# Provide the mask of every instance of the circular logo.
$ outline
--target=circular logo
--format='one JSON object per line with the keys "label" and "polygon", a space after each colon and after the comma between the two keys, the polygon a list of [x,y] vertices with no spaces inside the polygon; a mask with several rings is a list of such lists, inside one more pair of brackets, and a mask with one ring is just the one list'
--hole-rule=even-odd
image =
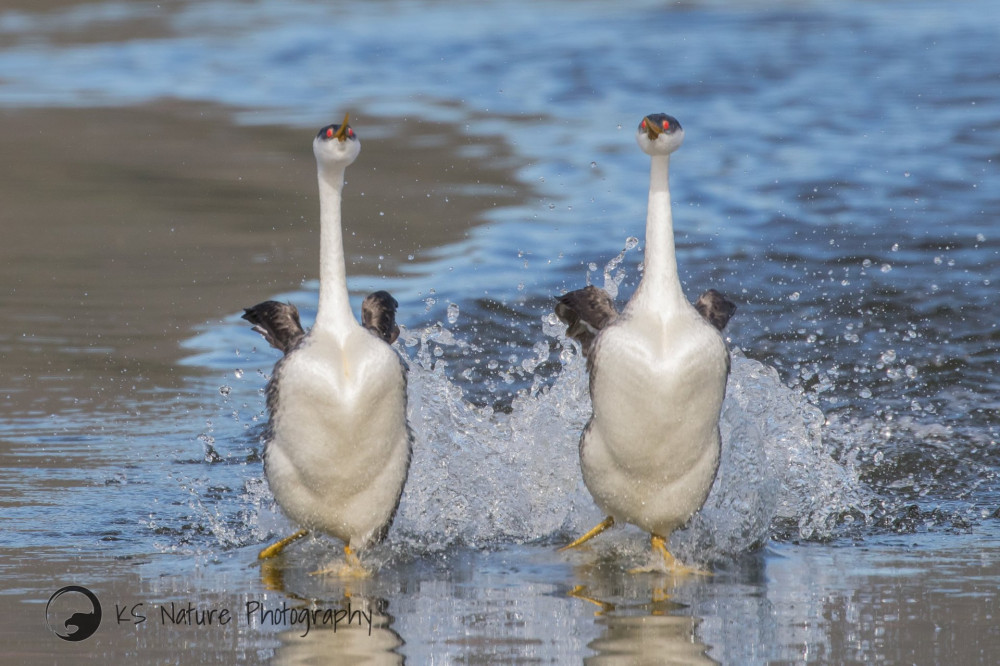
{"label": "circular logo", "polygon": [[52,595],[47,603],[45,612],[47,624],[52,632],[61,639],[75,642],[87,639],[96,632],[101,622],[102,612],[99,600],[88,588],[72,585],[61,588]]}

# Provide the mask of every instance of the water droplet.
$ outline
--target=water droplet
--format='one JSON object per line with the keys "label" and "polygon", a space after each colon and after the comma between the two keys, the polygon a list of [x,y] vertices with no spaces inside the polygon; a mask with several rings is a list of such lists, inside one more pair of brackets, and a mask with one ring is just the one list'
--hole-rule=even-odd
{"label": "water droplet", "polygon": [[590,166],[592,169],[597,167],[597,163],[594,161],[593,160],[590,164]]}
{"label": "water droplet", "polygon": [[800,293],[796,291],[797,292],[793,292],[789,297],[789,300],[794,301],[798,301],[800,297]]}
{"label": "water droplet", "polygon": [[453,324],[457,322],[459,315],[459,306],[454,303],[450,303],[447,307],[447,319],[448,323]]}
{"label": "water droplet", "polygon": [[892,269],[891,265],[887,263],[885,263],[880,267],[880,271],[883,273],[887,273],[891,271]]}
{"label": "water droplet", "polygon": [[236,369],[233,374],[236,379],[240,379],[243,377],[244,373],[242,369]]}
{"label": "water droplet", "polygon": [[229,396],[231,392],[231,387],[227,385],[224,385],[220,387],[219,391],[221,395],[225,396]]}
{"label": "water droplet", "polygon": [[627,250],[632,250],[638,245],[639,241],[637,237],[631,236],[626,239],[625,248]]}

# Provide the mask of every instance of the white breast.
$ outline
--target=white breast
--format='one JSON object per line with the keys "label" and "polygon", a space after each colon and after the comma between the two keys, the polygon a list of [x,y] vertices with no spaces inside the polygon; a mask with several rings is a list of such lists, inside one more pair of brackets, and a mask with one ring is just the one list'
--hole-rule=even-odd
{"label": "white breast", "polygon": [[593,416],[581,444],[581,459],[585,482],[600,507],[617,519],[633,523],[654,534],[665,536],[685,522],[703,503],[714,479],[719,457],[718,421],[724,396],[727,371],[727,351],[722,337],[691,308],[664,320],[658,311],[641,311],[624,316],[600,333],[595,350],[592,382]]}
{"label": "white breast", "polygon": [[405,418],[405,379],[400,361],[390,347],[360,327],[341,342],[314,333],[276,369],[277,396],[265,461],[269,484],[277,501],[290,518],[308,528],[322,530],[358,547],[391,518],[408,471],[410,447]]}

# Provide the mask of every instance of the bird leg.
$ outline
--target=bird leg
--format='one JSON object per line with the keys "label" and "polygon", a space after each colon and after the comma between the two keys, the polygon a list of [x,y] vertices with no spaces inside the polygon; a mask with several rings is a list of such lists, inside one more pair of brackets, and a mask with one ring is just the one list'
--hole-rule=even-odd
{"label": "bird leg", "polygon": [[573,548],[575,548],[595,537],[614,525],[614,519],[612,516],[608,516],[600,523],[592,529],[571,543],[558,549],[558,553]]}
{"label": "bird leg", "polygon": [[344,547],[345,558],[346,562],[335,566],[311,572],[310,575],[334,575],[344,578],[367,578],[371,576],[371,572],[363,566],[358,556],[353,551],[347,543]]}
{"label": "bird leg", "polygon": [[276,556],[282,552],[288,545],[304,537],[308,534],[308,530],[303,529],[281,540],[262,550],[258,556],[258,560],[265,560]]}
{"label": "bird leg", "polygon": [[656,535],[651,535],[651,546],[653,550],[660,553],[668,570],[672,570],[679,566],[680,566],[676,559],[667,549],[665,539]]}
{"label": "bird leg", "polygon": [[[667,550],[665,538],[654,534],[651,537],[651,544],[653,551],[660,554],[667,572],[675,576],[699,575],[708,576],[712,575],[710,572],[687,566],[681,563]],[[629,573],[644,573],[656,570],[651,567],[639,567],[634,569],[629,570]]]}
{"label": "bird leg", "polygon": [[353,567],[362,568],[361,562],[358,556],[352,550],[349,545],[350,544],[345,544],[344,549],[345,553],[345,557],[349,565]]}

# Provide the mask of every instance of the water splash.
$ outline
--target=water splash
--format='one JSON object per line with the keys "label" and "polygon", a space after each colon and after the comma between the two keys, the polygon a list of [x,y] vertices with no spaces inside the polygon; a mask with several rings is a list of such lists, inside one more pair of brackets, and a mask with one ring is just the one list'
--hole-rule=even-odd
{"label": "water splash", "polygon": [[[543,320],[544,334],[560,341],[562,369],[548,386],[539,381],[516,397],[509,413],[471,405],[448,376],[446,365],[432,350],[436,344],[463,344],[437,326],[405,341],[418,349],[409,369],[411,422],[416,435],[413,464],[395,528],[405,541],[420,547],[442,548],[454,544],[485,546],[495,543],[562,539],[589,526],[601,517],[581,481],[577,450],[579,436],[591,412],[585,362],[553,316]],[[824,414],[797,392],[783,384],[775,370],[734,350],[732,371],[721,421],[723,448],[720,472],[706,505],[683,531],[677,533],[670,544],[686,559],[708,560],[733,556],[763,544],[780,525],[792,524],[796,538],[829,539],[843,513],[860,510],[870,500],[851,461],[840,460],[821,436]]]}
{"label": "water splash", "polygon": [[[500,542],[524,542],[547,538],[566,529],[579,506],[590,502],[581,485],[577,459],[577,439],[590,413],[584,363],[574,355],[555,383],[547,386],[539,379],[514,399],[510,413],[470,404],[446,373],[447,365],[433,350],[440,345],[463,345],[445,329],[439,326],[426,329],[418,336],[404,336],[405,345],[418,348],[408,373],[410,422],[415,434],[414,457],[395,526],[407,541],[424,546],[442,547],[457,543],[479,546]],[[548,345],[536,345],[537,355],[528,365],[548,359]]]}
{"label": "water splash", "polygon": [[[542,332],[547,339],[532,348],[536,355],[521,363],[528,374],[555,352],[561,367],[551,382],[535,377],[530,387],[516,395],[509,413],[470,405],[449,377],[440,345],[472,347],[439,324],[405,338],[406,345],[417,350],[410,363],[410,419],[417,437],[413,465],[396,526],[410,543],[443,547],[456,543],[477,546],[498,542],[562,539],[601,518],[581,481],[577,442],[591,411],[585,363],[575,342],[569,341],[554,314],[542,317]],[[859,478],[853,449],[823,441],[824,414],[800,391],[784,385],[776,370],[732,349],[732,369],[720,423],[723,447],[719,476],[705,505],[685,529],[674,535],[671,546],[687,559],[708,560],[732,556],[761,545],[775,532],[804,539],[830,539],[840,519],[853,512],[868,515],[871,495]],[[623,250],[603,268],[604,288],[614,296],[626,275],[620,267],[627,252],[637,246],[637,240],[629,237]]]}
{"label": "water splash", "polygon": [[[448,308],[447,321],[416,330],[405,329],[397,343],[408,363],[409,420],[415,436],[412,466],[390,538],[390,545],[411,552],[435,551],[458,545],[485,547],[503,543],[560,542],[591,526],[602,517],[582,482],[578,457],[578,439],[591,413],[586,366],[577,344],[565,337],[563,327],[551,312],[541,317],[541,334],[526,356],[506,369],[493,362],[495,354],[447,327],[458,320],[458,306]],[[719,474],[704,508],[671,541],[671,548],[688,561],[704,561],[729,557],[756,548],[774,535],[806,539],[830,539],[841,519],[849,514],[870,516],[871,494],[860,480],[852,449],[841,439],[832,443],[823,439],[825,417],[800,388],[786,387],[775,370],[733,349],[732,369],[720,424],[724,444]],[[209,502],[192,501],[192,508],[206,516],[203,522],[225,548],[255,542],[286,529],[263,484],[244,482],[239,516],[223,521]],[[526,385],[506,408],[471,403],[461,387],[470,379],[448,363],[472,355],[497,376],[496,387],[508,386],[512,372]],[[604,288],[614,293],[626,276],[620,265],[637,242],[630,237],[623,250],[603,268]],[[241,467],[244,478],[260,476],[259,459]],[[636,530],[635,537],[608,541],[638,547],[644,542]],[[261,410],[245,404],[250,418],[256,419]]]}
{"label": "water splash", "polygon": [[[602,287],[609,295],[613,299],[617,298],[620,286],[624,280],[627,274],[624,268],[621,266],[627,253],[638,246],[639,241],[638,238],[629,236],[626,240],[624,248],[603,267],[603,283]],[[588,265],[588,271],[586,277],[586,284],[592,284],[591,277],[591,273],[596,271],[598,267],[594,262]]]}
{"label": "water splash", "polygon": [[782,383],[775,369],[746,357],[739,348],[732,350],[732,368],[720,423],[723,445],[719,473],[706,504],[685,529],[674,536],[671,544],[689,559],[706,560],[738,554],[763,544],[776,530],[801,539],[828,539],[833,535],[839,519],[849,512],[865,511],[873,498],[860,479],[851,453],[841,455],[822,437],[824,414],[801,394]]}

